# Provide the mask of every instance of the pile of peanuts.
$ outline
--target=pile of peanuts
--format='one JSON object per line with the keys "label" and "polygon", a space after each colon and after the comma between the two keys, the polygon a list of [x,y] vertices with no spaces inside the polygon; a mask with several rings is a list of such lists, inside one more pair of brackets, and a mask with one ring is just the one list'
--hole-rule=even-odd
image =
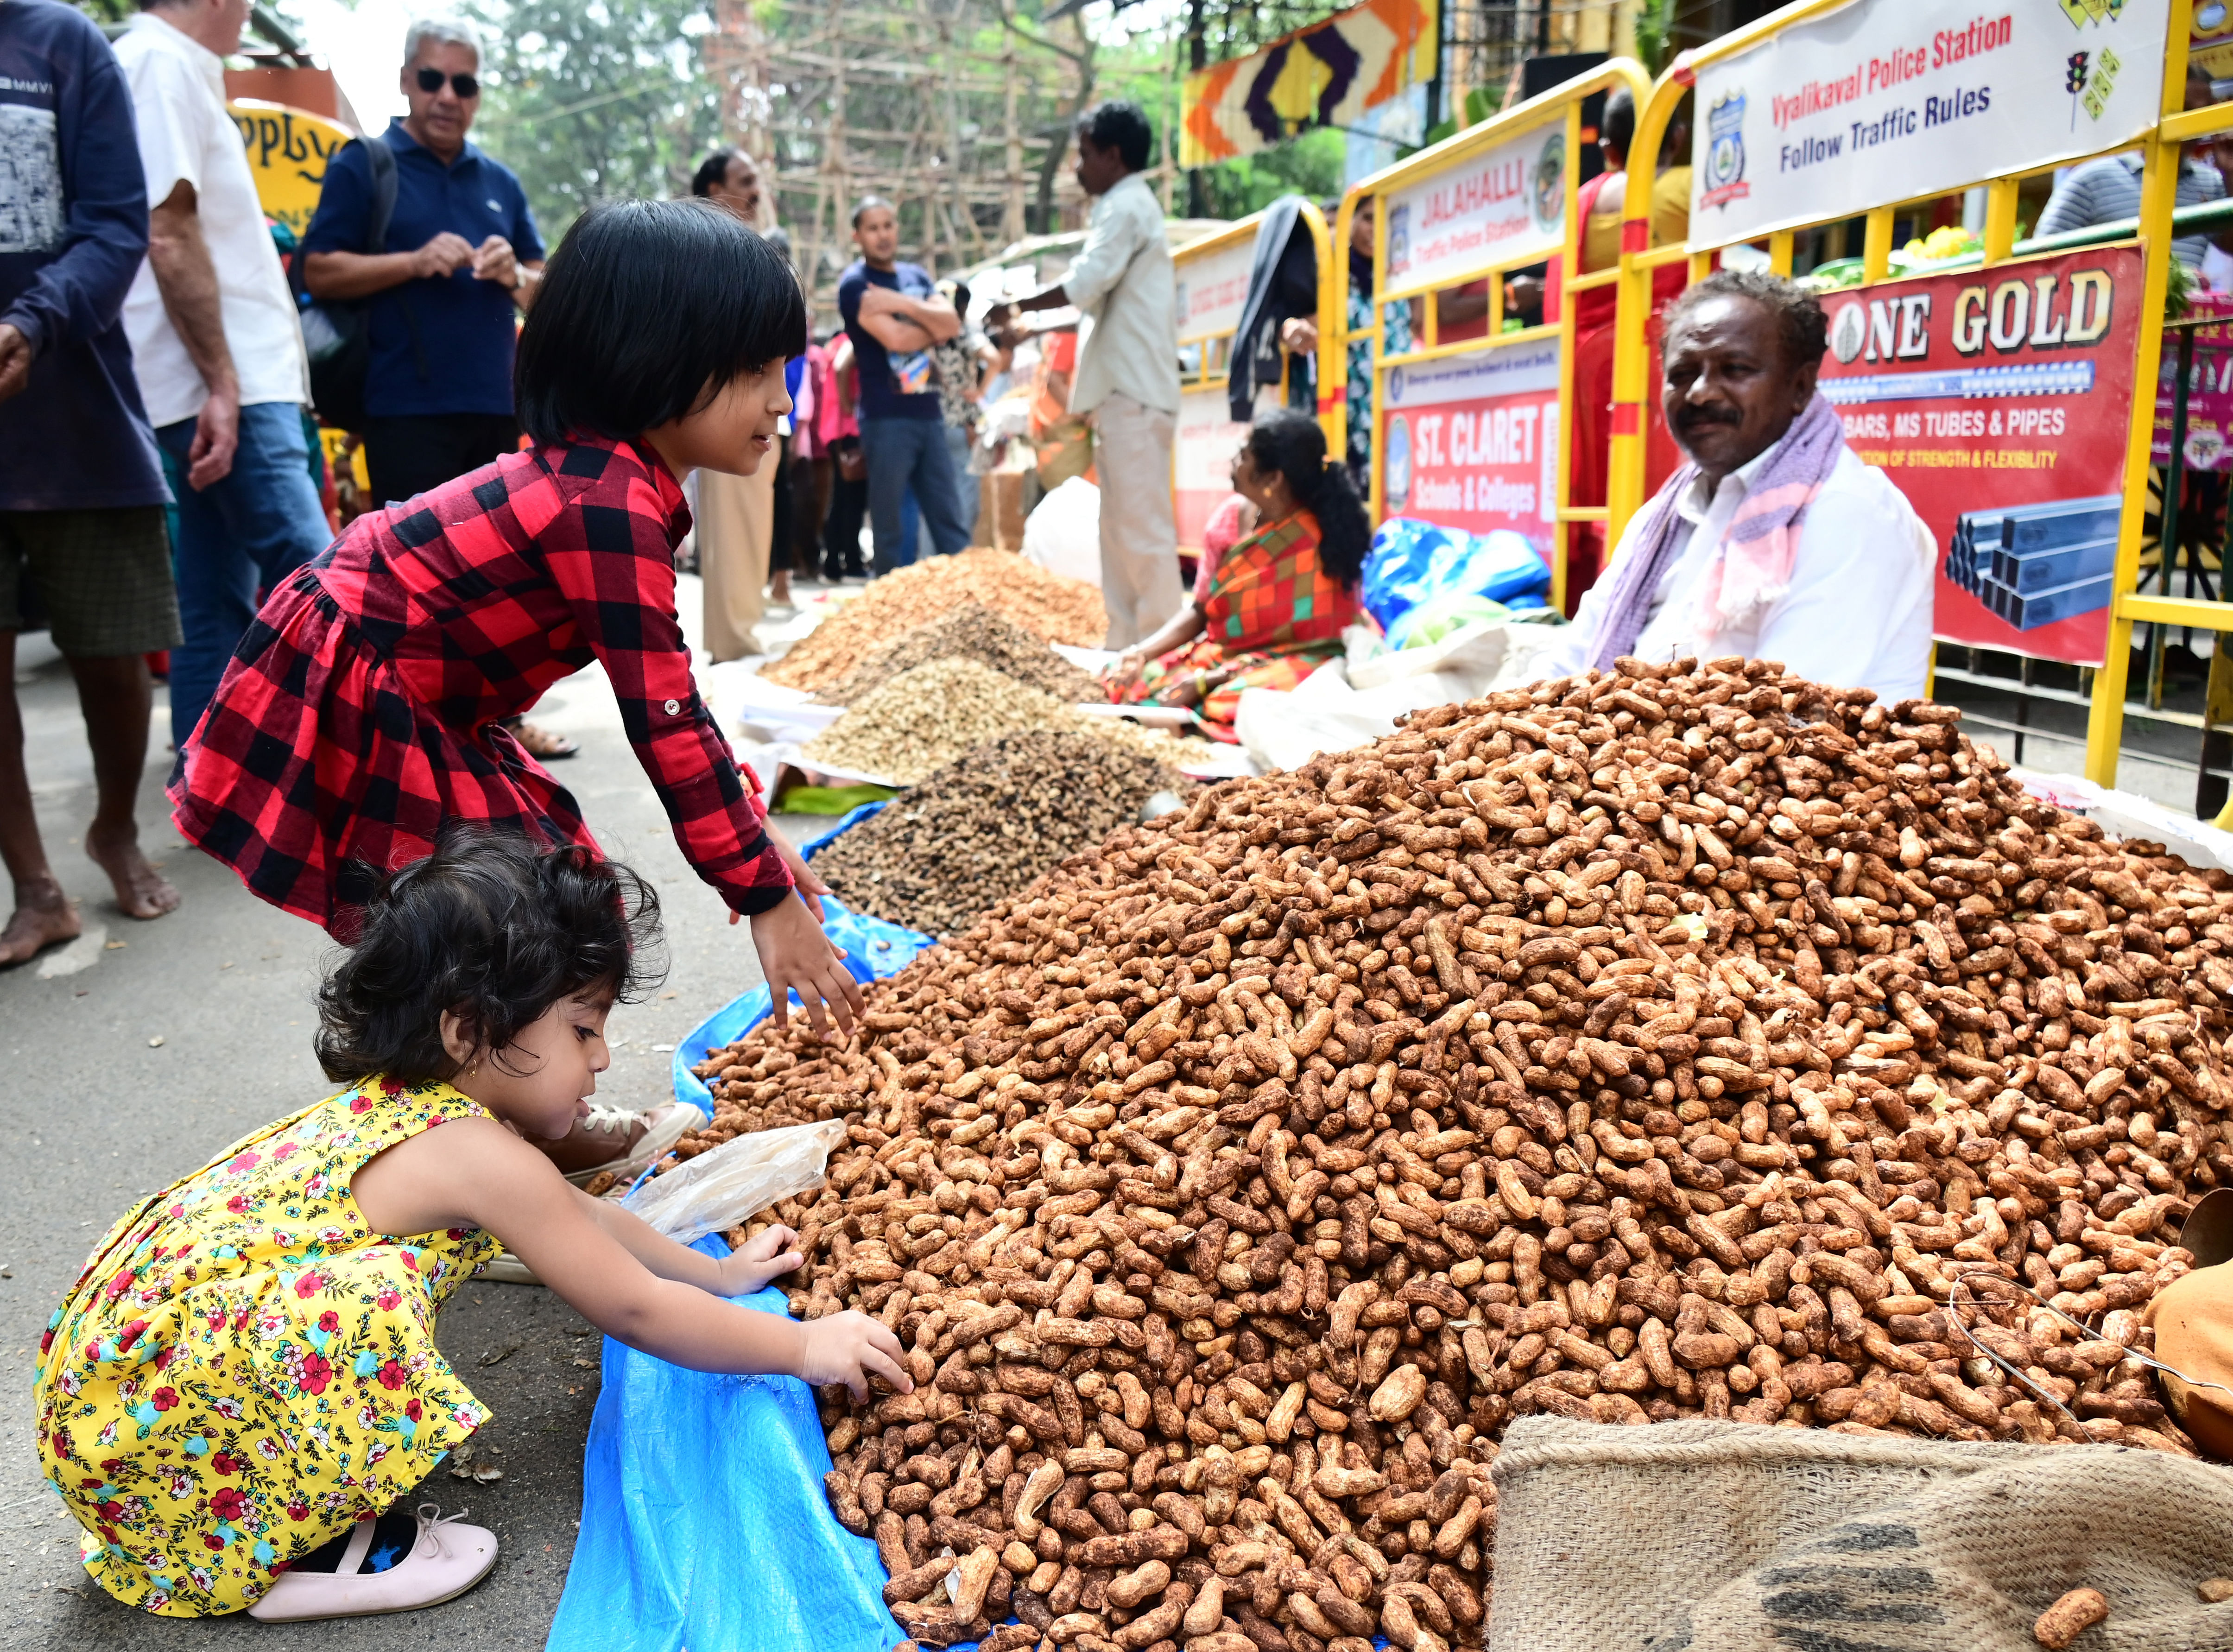
{"label": "pile of peanuts", "polygon": [[817,856],[816,871],[853,908],[935,935],[959,932],[998,901],[1075,853],[1091,849],[1158,791],[1175,791],[1187,784],[1154,759],[1106,739],[1097,730],[1019,732],[987,743],[930,777],[832,842]]}
{"label": "pile of peanuts", "polygon": [[914,786],[981,745],[1005,735],[1035,729],[1073,729],[1081,718],[1072,706],[1038,688],[1026,686],[972,658],[947,658],[914,667],[863,697],[803,747],[806,759],[845,771],[887,777],[902,786]]}
{"label": "pile of peanuts", "polygon": [[1096,679],[1060,655],[1035,634],[973,600],[924,625],[918,626],[879,649],[847,677],[822,691],[817,698],[832,705],[850,706],[917,666],[950,658],[970,658],[1007,677],[1070,703],[1105,701],[1107,697]]}
{"label": "pile of peanuts", "polygon": [[1496,1439],[1510,1417],[1536,1412],[1628,1425],[1692,1415],[2013,1442],[2078,1440],[2186,1453],[2142,1368],[2144,1304],[2193,1263],[2174,1239],[2192,1197],[2233,1177],[2224,1125],[2232,882],[2030,799],[1941,706],[1830,689],[1736,659],[1618,668],[1422,712],[1377,745],[1197,792],[1190,806],[1072,858],[869,994],[865,1023],[843,1044],[765,1025],[703,1065],[719,1111],[679,1158],[743,1132],[824,1117],[849,1122],[824,1188],[764,1215],[801,1230],[794,1312],[871,1312],[900,1334],[917,1388],[858,1408],[825,1395],[832,1508],[882,1548],[893,1611],[917,1641],[1154,1652],[1364,1652],[1375,1633],[1409,1652],[1481,1643],[1490,1602]]}
{"label": "pile of peanuts", "polygon": [[841,680],[906,633],[969,602],[980,603],[1048,642],[1098,647],[1108,625],[1099,590],[1092,584],[1050,572],[1012,552],[975,547],[951,556],[935,556],[877,578],[760,673],[769,680],[799,689],[818,692]]}

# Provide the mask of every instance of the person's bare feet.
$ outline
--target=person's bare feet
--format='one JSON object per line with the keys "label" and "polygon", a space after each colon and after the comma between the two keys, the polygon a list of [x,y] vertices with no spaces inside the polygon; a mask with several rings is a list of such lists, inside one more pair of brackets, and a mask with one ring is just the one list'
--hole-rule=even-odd
{"label": "person's bare feet", "polygon": [[47,946],[75,938],[81,929],[77,914],[58,885],[48,880],[43,885],[16,888],[16,906],[0,937],[0,969],[26,963]]}
{"label": "person's bare feet", "polygon": [[156,920],[179,907],[181,895],[143,855],[133,835],[107,836],[88,829],[84,843],[88,855],[109,875],[118,906],[127,915],[140,920]]}

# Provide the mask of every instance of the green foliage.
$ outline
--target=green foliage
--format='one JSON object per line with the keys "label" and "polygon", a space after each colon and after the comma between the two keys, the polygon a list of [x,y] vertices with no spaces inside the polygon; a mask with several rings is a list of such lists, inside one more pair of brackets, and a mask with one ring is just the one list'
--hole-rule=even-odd
{"label": "green foliage", "polygon": [[1643,0],[1637,16],[1635,29],[1637,54],[1640,61],[1655,79],[1663,71],[1671,57],[1671,31],[1675,11],[1675,0]]}
{"label": "green foliage", "polygon": [[583,209],[605,198],[668,196],[682,192],[699,159],[716,140],[719,111],[715,90],[701,71],[696,40],[710,25],[701,0],[473,0],[468,10],[483,29],[491,79],[473,135],[475,141],[519,174],[546,240],[552,244]]}
{"label": "green foliage", "polygon": [[1345,150],[1345,134],[1333,129],[1316,129],[1269,149],[1204,169],[1209,216],[1235,219],[1260,210],[1281,195],[1298,192],[1317,203],[1341,193]]}

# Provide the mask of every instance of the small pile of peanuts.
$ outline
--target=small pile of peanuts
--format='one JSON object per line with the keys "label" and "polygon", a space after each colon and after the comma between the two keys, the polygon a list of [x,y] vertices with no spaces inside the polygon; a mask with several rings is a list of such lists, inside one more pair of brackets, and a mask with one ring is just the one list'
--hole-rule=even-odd
{"label": "small pile of peanuts", "polygon": [[971,658],[949,658],[915,667],[868,694],[806,745],[803,753],[811,761],[847,771],[886,777],[911,787],[990,740],[1028,730],[1073,729],[1080,718],[1072,706],[1037,688],[1027,686]]}
{"label": "small pile of peanuts", "polygon": [[1064,659],[1036,635],[982,604],[972,600],[880,648],[846,678],[822,691],[817,697],[826,703],[848,706],[914,667],[949,658],[971,658],[1008,677],[1069,703],[1102,702],[1108,698],[1096,678]]}
{"label": "small pile of peanuts", "polygon": [[814,868],[853,908],[933,934],[957,933],[1001,897],[1016,891],[1072,854],[1091,849],[1157,791],[1179,790],[1185,784],[1158,762],[1088,731],[1037,730],[1008,735],[977,748],[915,787],[821,851]]}
{"label": "small pile of peanuts", "polygon": [[1052,573],[1012,552],[976,547],[952,556],[936,556],[876,578],[760,674],[771,681],[810,692],[827,688],[860,667],[882,647],[967,603],[980,602],[1046,641],[1098,647],[1105,636],[1107,621],[1099,591],[1090,583]]}
{"label": "small pile of peanuts", "polygon": [[801,1232],[795,1313],[872,1312],[901,1335],[917,1389],[858,1408],[825,1395],[832,1508],[883,1549],[894,1611],[919,1641],[1147,1652],[1365,1652],[1375,1633],[1409,1652],[1480,1643],[1490,1601],[1496,1438],[1512,1416],[1541,1411],[1617,1425],[1701,1416],[2000,1441],[2095,1441],[2186,1454],[2142,1366],[2145,1304],[2193,1264],[2174,1236],[2194,1197],[2233,1178],[2225,1122],[2233,881],[2030,799],[1942,706],[1814,686],[1764,661],[1618,667],[1419,712],[1376,745],[1199,791],[1185,810],[1112,833],[882,983],[847,1042],[764,1025],[702,1065],[718,1113],[676,1160],[747,1131],[826,1117],[849,1126],[823,1189],[765,1214]]}

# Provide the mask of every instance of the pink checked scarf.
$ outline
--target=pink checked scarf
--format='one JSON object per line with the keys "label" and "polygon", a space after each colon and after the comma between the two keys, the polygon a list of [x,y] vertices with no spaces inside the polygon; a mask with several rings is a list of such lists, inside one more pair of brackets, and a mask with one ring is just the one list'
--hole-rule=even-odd
{"label": "pink checked scarf", "polygon": [[[1710,640],[1783,595],[1789,586],[1807,511],[1846,450],[1844,426],[1830,403],[1818,393],[1789,427],[1767,465],[1755,475],[1723,538],[1722,555],[1709,564],[1700,584],[1699,635]],[[1686,464],[1666,482],[1650,503],[1635,543],[1612,570],[1613,584],[1592,665],[1601,671],[1633,649],[1650,617],[1651,601],[1673,556],[1680,518],[1676,503],[1698,474],[1696,464]]]}

